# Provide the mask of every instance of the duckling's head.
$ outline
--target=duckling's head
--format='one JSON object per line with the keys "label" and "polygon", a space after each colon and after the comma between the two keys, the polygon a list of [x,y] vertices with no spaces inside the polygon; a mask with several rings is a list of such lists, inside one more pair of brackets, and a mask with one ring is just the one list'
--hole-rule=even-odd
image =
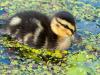
{"label": "duckling's head", "polygon": [[62,37],[71,36],[75,33],[76,29],[75,21],[73,15],[70,13],[65,11],[61,11],[57,13],[56,13],[53,17],[51,21],[51,28],[54,33],[58,36]]}

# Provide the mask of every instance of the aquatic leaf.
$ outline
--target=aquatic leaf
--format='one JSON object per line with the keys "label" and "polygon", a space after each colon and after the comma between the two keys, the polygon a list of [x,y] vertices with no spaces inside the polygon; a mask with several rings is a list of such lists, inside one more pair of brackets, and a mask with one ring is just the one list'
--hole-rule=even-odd
{"label": "aquatic leaf", "polygon": [[95,75],[95,73],[91,68],[84,66],[74,66],[70,68],[69,69],[67,74],[70,75],[74,75],[72,74],[77,75],[86,75],[90,74],[91,75]]}

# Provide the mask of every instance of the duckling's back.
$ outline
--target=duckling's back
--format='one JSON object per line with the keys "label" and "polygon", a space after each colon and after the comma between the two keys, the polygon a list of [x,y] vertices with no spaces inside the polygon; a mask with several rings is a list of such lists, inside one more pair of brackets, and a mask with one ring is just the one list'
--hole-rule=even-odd
{"label": "duckling's back", "polygon": [[23,11],[25,12],[21,12],[16,14],[10,18],[8,24],[7,31],[11,36],[15,38],[20,42],[24,43],[36,48],[41,48],[45,43],[46,37],[49,31],[48,27],[49,28],[50,28],[49,25],[50,27],[50,22],[49,18],[45,15],[41,13],[34,11]]}

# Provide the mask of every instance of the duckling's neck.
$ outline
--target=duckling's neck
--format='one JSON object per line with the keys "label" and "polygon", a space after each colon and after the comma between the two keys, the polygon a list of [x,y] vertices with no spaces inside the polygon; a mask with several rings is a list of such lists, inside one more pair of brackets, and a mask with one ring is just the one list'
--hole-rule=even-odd
{"label": "duckling's neck", "polygon": [[57,45],[56,49],[63,50],[65,50],[69,48],[71,44],[72,40],[72,37],[71,36],[61,37],[58,36]]}

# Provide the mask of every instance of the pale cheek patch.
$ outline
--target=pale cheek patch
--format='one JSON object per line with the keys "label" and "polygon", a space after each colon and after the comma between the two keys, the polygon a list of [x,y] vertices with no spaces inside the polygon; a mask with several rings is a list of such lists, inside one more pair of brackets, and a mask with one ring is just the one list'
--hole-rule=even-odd
{"label": "pale cheek patch", "polygon": [[[55,33],[59,36],[65,37],[67,35],[72,35],[71,31],[70,30],[65,28],[56,21],[55,18],[52,20],[51,27],[51,28],[53,31]],[[63,19],[62,21],[60,20],[62,24],[63,21],[63,24],[66,23]],[[58,25],[58,26],[57,27],[57,25]]]}
{"label": "pale cheek patch", "polygon": [[13,17],[10,22],[9,25],[11,26],[15,26],[21,23],[22,19],[21,18],[16,16],[17,17]]}
{"label": "pale cheek patch", "polygon": [[72,33],[69,29],[65,29],[66,34],[70,36],[72,35]]}
{"label": "pale cheek patch", "polygon": [[52,31],[58,35],[58,30],[59,32],[57,25],[56,27],[57,22],[56,22],[55,18],[54,18],[51,23],[51,27]]}
{"label": "pale cheek patch", "polygon": [[[51,28],[53,32],[59,36],[60,36],[64,37],[66,34],[64,28],[60,25],[59,24],[55,19],[56,18],[54,18],[51,23]],[[57,26],[58,25],[60,26]]]}

